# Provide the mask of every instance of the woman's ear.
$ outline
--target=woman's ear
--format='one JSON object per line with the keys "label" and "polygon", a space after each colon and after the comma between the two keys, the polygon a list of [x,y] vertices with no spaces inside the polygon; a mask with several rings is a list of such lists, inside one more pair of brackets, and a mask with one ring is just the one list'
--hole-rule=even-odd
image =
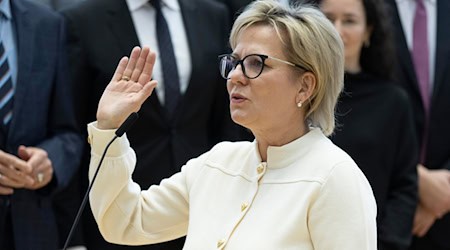
{"label": "woman's ear", "polygon": [[304,103],[309,101],[313,93],[316,86],[316,79],[315,75],[311,72],[306,72],[301,75],[299,82],[300,80],[299,87],[296,99],[297,104],[300,103],[304,104]]}

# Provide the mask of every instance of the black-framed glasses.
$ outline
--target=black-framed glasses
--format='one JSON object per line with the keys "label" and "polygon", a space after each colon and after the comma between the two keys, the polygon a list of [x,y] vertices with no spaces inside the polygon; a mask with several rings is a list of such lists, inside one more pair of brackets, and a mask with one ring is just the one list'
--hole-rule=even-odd
{"label": "black-framed glasses", "polygon": [[300,68],[307,71],[305,68],[299,65],[280,59],[266,55],[258,54],[251,54],[246,56],[240,60],[230,54],[219,55],[219,67],[221,76],[225,79],[230,79],[230,73],[239,65],[241,65],[242,71],[245,77],[250,79],[254,79],[258,77],[262,72],[264,68],[265,64],[265,60],[272,59],[292,66]]}

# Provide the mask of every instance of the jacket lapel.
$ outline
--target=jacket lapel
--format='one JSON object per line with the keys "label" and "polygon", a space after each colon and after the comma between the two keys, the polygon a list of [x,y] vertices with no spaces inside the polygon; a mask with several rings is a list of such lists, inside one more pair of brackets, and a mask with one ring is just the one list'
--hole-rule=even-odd
{"label": "jacket lapel", "polygon": [[188,42],[188,46],[190,51],[192,69],[191,76],[189,80],[189,84],[187,89],[185,95],[183,95],[178,105],[183,105],[183,103],[188,91],[193,88],[192,85],[198,83],[195,79],[195,76],[203,75],[199,68],[202,53],[200,45],[202,44],[201,37],[200,30],[202,26],[202,21],[198,18],[201,14],[198,11],[195,1],[189,0],[179,0],[179,3],[183,20],[184,26],[186,33]]}
{"label": "jacket lapel", "polygon": [[198,28],[201,24],[200,20],[197,20],[198,15],[196,5],[190,0],[179,0],[179,3],[188,41],[188,46],[190,50],[191,58],[191,62],[193,71],[191,76],[199,72],[194,72],[196,63],[199,59],[199,55],[201,55],[199,49],[200,49],[197,45],[202,43],[197,39],[201,39],[198,33]]}
{"label": "jacket lapel", "polygon": [[126,1],[122,0],[111,0],[107,13],[107,22],[119,45],[124,55],[129,55],[129,54],[134,46],[140,46],[139,42],[130,13],[127,6]]}
{"label": "jacket lapel", "polygon": [[450,24],[450,15],[449,17],[450,9],[450,1],[446,0],[437,0],[437,35],[436,39],[437,43],[436,48],[436,53],[435,76],[433,93],[438,93],[439,89],[444,83],[444,78],[447,62],[450,57],[450,34],[449,30]]}
{"label": "jacket lapel", "polygon": [[[132,49],[136,46],[140,46],[140,44],[128,6],[124,0],[111,0],[108,8],[107,15],[107,22],[110,28],[112,33],[115,37],[117,42],[118,43],[123,55],[129,55]],[[151,109],[156,109],[160,116],[164,116],[165,111],[160,103],[156,93],[153,93],[146,101],[143,106],[151,105]],[[142,108],[140,112],[145,112],[146,108]]]}
{"label": "jacket lapel", "polygon": [[[28,84],[33,79],[30,79],[31,75],[34,49],[33,48],[33,44],[35,33],[33,25],[27,17],[27,15],[31,15],[21,1],[11,1],[12,11],[15,24],[16,35],[18,58],[18,72],[17,83],[15,87],[14,99],[13,118],[11,122],[11,127],[17,128],[20,122],[14,114],[20,114],[23,106],[26,105]],[[12,129],[9,132],[10,136],[13,131]]]}
{"label": "jacket lapel", "polygon": [[396,42],[397,46],[397,52],[399,55],[400,60],[399,61],[400,66],[407,74],[407,81],[414,85],[414,89],[419,93],[418,83],[413,64],[411,54],[408,47],[406,40],[405,35],[402,24],[400,18],[395,0],[391,0],[391,5],[394,13],[393,18],[395,29],[394,28]]}

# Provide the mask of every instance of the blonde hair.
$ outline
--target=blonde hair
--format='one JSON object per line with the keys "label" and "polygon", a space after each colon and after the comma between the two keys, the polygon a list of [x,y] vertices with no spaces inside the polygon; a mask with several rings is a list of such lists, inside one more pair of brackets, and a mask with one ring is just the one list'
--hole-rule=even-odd
{"label": "blonde hair", "polygon": [[269,25],[274,29],[279,39],[285,47],[285,55],[289,61],[301,66],[312,73],[316,78],[316,85],[310,98],[305,119],[309,122],[310,126],[319,127],[325,135],[329,136],[333,132],[335,125],[334,111],[339,95],[343,88],[344,68],[344,59],[343,44],[340,36],[328,19],[317,8],[307,5],[302,5],[288,6],[273,0],[258,0],[250,4],[239,16],[234,23],[230,36],[230,43],[232,50],[236,47],[239,35],[247,28],[252,25]]}

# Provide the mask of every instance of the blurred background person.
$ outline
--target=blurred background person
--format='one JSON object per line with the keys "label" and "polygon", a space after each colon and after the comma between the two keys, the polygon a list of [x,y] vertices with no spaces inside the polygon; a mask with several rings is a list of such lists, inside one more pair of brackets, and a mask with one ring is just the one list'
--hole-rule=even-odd
{"label": "blurred background person", "polygon": [[58,245],[58,233],[52,201],[52,197],[66,186],[78,168],[81,156],[82,139],[77,129],[73,109],[67,69],[67,58],[64,44],[65,35],[62,17],[35,3],[25,0],[0,0],[0,7],[0,120],[0,249],[27,250],[32,249],[41,250],[56,249]]}
{"label": "blurred background person", "polygon": [[[59,235],[59,242],[58,246],[62,248],[67,237],[69,232],[69,229],[72,223],[74,218],[74,214],[82,199],[78,195],[79,191],[78,178],[73,178],[66,187],[60,190],[55,194],[53,196],[53,202],[55,217],[57,223]],[[85,0],[31,0],[37,3],[45,5],[49,7],[54,10],[59,10],[75,4],[79,2]],[[71,242],[68,249],[76,250],[82,250],[83,241],[81,232],[77,229],[72,237]]]}
{"label": "blurred background person", "polygon": [[378,241],[378,249],[383,250],[407,249],[411,242],[412,235],[411,231],[417,200],[417,173],[416,168],[418,153],[412,116],[412,109],[406,92],[394,82],[392,66],[396,61],[394,50],[394,40],[389,20],[389,14],[382,0],[319,0],[319,7],[335,26],[340,34],[345,46],[345,72],[344,91],[338,102],[337,109],[337,120],[338,126],[331,140],[347,152],[355,161],[362,170],[370,182],[376,198],[378,210],[377,217]]}
{"label": "blurred background person", "polygon": [[[129,132],[128,137],[139,158],[133,178],[144,190],[179,171],[182,165],[189,159],[197,156],[206,151],[217,142],[224,140],[237,140],[242,129],[233,123],[230,118],[225,80],[221,78],[217,64],[217,56],[228,51],[227,40],[230,27],[229,14],[225,6],[219,2],[208,0],[88,0],[62,12],[66,17],[70,33],[69,43],[71,54],[71,75],[74,80],[75,104],[79,125],[86,132],[86,124],[96,119],[96,112],[99,99],[114,72],[117,62],[136,45],[151,46],[162,59],[156,63],[153,78],[159,82],[156,92],[144,103],[140,113],[140,118]],[[120,246],[107,243],[100,234],[88,207],[84,216],[83,225],[86,246],[90,249],[182,249],[184,239],[162,244],[142,247]],[[87,177],[89,158],[89,148],[84,153],[84,158],[80,176],[83,193],[87,185]],[[150,162],[159,164],[150,167]]]}
{"label": "blurred background person", "polygon": [[412,102],[413,107],[414,121],[420,153],[418,168],[419,184],[419,204],[416,212],[413,231],[416,236],[411,249],[430,250],[450,250],[450,214],[450,134],[447,130],[450,126],[450,25],[450,1],[446,0],[384,0],[394,8],[393,23],[396,36],[396,47],[399,60],[398,74],[399,81],[406,90]]}

